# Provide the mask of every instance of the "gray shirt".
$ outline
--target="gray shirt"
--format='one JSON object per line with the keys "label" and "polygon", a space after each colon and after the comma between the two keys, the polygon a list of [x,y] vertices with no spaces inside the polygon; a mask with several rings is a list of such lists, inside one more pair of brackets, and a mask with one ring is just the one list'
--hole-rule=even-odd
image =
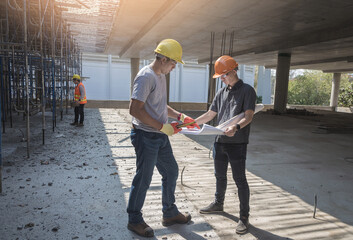
{"label": "gray shirt", "polygon": [[[166,79],[164,74],[157,75],[150,66],[144,66],[139,72],[135,78],[133,87],[132,98],[144,102],[144,107],[147,113],[153,118],[158,121],[162,123],[167,123],[168,119],[167,100],[166,83]],[[150,132],[156,132],[160,133],[160,131],[150,126],[143,123],[137,118],[133,117],[132,122],[138,130],[139,129]]]}
{"label": "gray shirt", "polygon": [[84,86],[80,85],[79,87],[80,95],[80,100],[84,99],[85,95],[85,91]]}
{"label": "gray shirt", "polygon": [[[247,110],[255,110],[256,96],[255,90],[249,85],[245,83],[240,79],[230,90],[226,87],[219,90],[216,95],[214,99],[210,108],[212,111],[217,112],[217,125],[221,124],[226,121],[235,116]],[[239,144],[248,143],[249,139],[250,128],[250,124],[241,129],[237,131],[233,137],[229,137],[224,135],[220,135],[216,137],[216,142],[227,143],[237,143]]]}

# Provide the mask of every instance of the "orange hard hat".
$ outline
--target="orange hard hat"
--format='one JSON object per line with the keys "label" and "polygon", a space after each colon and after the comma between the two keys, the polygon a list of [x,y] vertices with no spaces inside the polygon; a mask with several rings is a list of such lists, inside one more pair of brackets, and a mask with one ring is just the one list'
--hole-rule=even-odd
{"label": "orange hard hat", "polygon": [[231,57],[227,55],[223,55],[216,60],[214,68],[215,68],[215,73],[213,76],[213,78],[217,78],[233,70],[237,67],[238,67],[238,63]]}

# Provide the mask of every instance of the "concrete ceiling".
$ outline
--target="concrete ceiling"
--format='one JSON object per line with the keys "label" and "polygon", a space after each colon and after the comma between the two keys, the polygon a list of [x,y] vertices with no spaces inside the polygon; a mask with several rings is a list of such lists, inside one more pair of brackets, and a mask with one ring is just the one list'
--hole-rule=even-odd
{"label": "concrete ceiling", "polygon": [[[291,53],[291,68],[317,69],[332,72],[353,72],[353,0],[205,0],[115,0],[114,11],[110,8],[111,17],[102,18],[98,25],[106,24],[106,37],[97,39],[95,43],[77,40],[83,51],[90,51],[90,44],[105,46],[94,52],[117,55],[121,58],[134,58],[149,59],[153,58],[153,50],[161,39],[172,38],[178,40],[183,48],[183,59],[187,61],[197,61],[202,64],[210,61],[211,49],[211,32],[214,32],[214,59],[221,55],[222,38],[225,34],[224,52],[228,55],[231,47],[231,55],[241,64],[263,65],[270,68],[276,68],[278,53]],[[90,0],[71,0],[89,6]],[[82,35],[86,29],[81,26]],[[71,15],[69,21],[75,21]],[[106,18],[109,22],[104,22]]]}

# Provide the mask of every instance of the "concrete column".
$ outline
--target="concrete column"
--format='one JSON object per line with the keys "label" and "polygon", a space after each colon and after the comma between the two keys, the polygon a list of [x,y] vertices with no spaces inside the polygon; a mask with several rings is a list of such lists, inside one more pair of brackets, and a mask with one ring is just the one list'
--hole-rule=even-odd
{"label": "concrete column", "polygon": [[131,87],[130,91],[132,94],[133,87],[133,83],[136,76],[139,70],[139,66],[140,60],[139,58],[131,58],[130,65],[131,63]]}
{"label": "concrete column", "polygon": [[278,56],[278,60],[276,74],[276,85],[275,92],[274,107],[274,111],[277,113],[284,113],[286,110],[287,100],[288,90],[289,72],[290,68],[291,54],[289,53],[279,53]]}
{"label": "concrete column", "polygon": [[332,84],[331,95],[330,102],[330,106],[332,109],[332,111],[335,111],[337,107],[338,103],[339,90],[340,86],[341,73],[334,73],[333,75]]}

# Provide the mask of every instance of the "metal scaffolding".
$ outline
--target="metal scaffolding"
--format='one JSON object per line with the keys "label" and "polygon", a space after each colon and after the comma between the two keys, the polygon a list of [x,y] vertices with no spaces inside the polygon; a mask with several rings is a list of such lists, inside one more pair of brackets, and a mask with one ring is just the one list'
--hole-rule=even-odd
{"label": "metal scaffolding", "polygon": [[[27,145],[27,157],[30,157],[30,134],[35,129],[30,129],[31,116],[42,113],[42,141],[45,145],[45,133],[47,126],[51,126],[54,132],[57,118],[63,119],[64,112],[68,113],[69,103],[72,98],[74,85],[70,80],[73,74],[82,74],[82,51],[95,52],[104,52],[113,24],[116,11],[120,4],[120,0],[103,0],[97,1],[79,0],[0,0],[0,6],[0,117],[1,121],[0,128],[0,155],[1,153],[1,134],[6,133],[6,128],[18,127],[14,119],[14,114],[23,116],[27,129],[25,138]],[[0,156],[0,191],[1,187],[1,154]],[[46,117],[45,112],[51,113],[51,117]]]}
{"label": "metal scaffolding", "polygon": [[[71,91],[73,87],[70,78],[75,73],[82,73],[81,52],[70,31],[70,27],[62,17],[62,10],[56,5],[55,0],[8,0],[0,2],[0,65],[1,121],[2,133],[6,132],[7,127],[16,127],[12,117],[14,113],[22,114],[27,126],[26,140],[27,144],[27,157],[30,157],[30,120],[32,116],[40,112],[42,116],[42,141],[45,145],[45,132],[47,124],[51,124],[53,132],[55,130],[57,117],[63,118],[64,111],[68,112]],[[45,112],[52,112],[51,123],[47,123],[48,119],[45,118]]]}

